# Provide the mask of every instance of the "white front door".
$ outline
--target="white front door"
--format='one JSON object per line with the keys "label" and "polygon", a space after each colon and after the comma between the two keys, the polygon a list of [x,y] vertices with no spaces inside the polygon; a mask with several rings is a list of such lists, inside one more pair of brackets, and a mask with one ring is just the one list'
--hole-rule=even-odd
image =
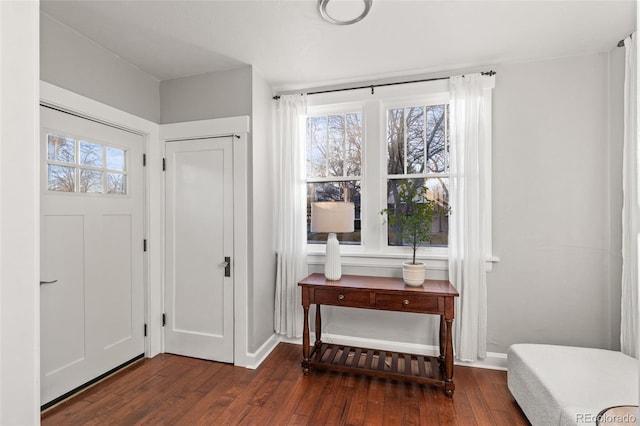
{"label": "white front door", "polygon": [[41,362],[41,401],[43,405],[144,353],[143,246],[143,182],[142,161],[143,137],[138,135],[45,107],[41,107],[42,144],[41,175]]}
{"label": "white front door", "polygon": [[224,362],[233,362],[233,240],[233,184],[232,137],[166,142],[166,227],[165,352]]}

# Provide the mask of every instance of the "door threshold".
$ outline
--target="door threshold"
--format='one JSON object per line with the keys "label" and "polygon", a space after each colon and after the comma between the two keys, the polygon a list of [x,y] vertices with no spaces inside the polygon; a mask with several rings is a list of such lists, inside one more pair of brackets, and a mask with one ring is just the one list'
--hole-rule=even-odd
{"label": "door threshold", "polygon": [[114,368],[82,385],[81,385],[53,400],[41,406],[41,415],[52,409],[83,392],[114,375],[124,369],[144,360],[144,354],[141,354],[121,364]]}

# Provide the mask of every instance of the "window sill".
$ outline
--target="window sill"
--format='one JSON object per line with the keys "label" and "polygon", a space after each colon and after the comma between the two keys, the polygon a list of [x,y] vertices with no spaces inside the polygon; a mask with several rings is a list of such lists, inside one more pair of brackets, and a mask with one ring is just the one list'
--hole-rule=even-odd
{"label": "window sill", "polygon": [[[341,264],[344,266],[367,267],[384,268],[397,269],[401,264],[401,262],[408,259],[407,254],[395,253],[369,253],[365,252],[355,253],[343,253],[341,255]],[[448,256],[445,254],[423,254],[415,256],[417,260],[424,262],[427,270],[448,270]],[[309,251],[307,254],[307,261],[309,265],[324,265],[325,257],[324,251]],[[495,256],[491,256],[485,263],[486,271],[489,272],[493,269],[493,264],[499,262],[499,258]]]}

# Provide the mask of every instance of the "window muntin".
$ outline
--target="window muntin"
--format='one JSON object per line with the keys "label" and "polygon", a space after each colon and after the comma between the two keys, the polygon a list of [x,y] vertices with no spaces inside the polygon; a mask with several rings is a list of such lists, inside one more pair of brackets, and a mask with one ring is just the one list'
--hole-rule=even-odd
{"label": "window muntin", "polygon": [[[427,197],[435,202],[441,212],[434,217],[431,226],[431,242],[424,245],[434,247],[448,247],[448,211],[449,207],[448,174],[449,137],[448,126],[448,104],[395,106],[386,109],[386,151],[387,169],[386,208],[395,209],[400,208],[396,201],[399,181],[408,180],[427,186]],[[409,244],[398,237],[399,231],[387,226],[387,246],[405,246]]]}
{"label": "window muntin", "polygon": [[126,150],[120,148],[54,134],[47,134],[47,185],[48,191],[57,192],[120,195],[127,195]]}
{"label": "window muntin", "polygon": [[311,202],[322,201],[349,201],[355,204],[355,215],[354,232],[340,234],[339,239],[341,244],[358,245],[362,244],[361,233],[361,196],[363,128],[363,115],[361,111],[350,111],[348,112],[308,116],[306,122],[307,199],[307,243],[312,244],[325,244],[327,237],[327,233],[314,233],[310,231],[311,215]]}

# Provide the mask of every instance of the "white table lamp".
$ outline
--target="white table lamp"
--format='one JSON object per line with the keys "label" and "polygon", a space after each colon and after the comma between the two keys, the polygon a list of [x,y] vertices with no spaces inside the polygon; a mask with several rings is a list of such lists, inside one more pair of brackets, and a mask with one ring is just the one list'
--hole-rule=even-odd
{"label": "white table lamp", "polygon": [[316,202],[311,204],[311,232],[325,232],[329,233],[326,245],[325,264],[325,277],[329,280],[339,280],[341,277],[341,267],[339,243],[335,233],[346,233],[354,231],[354,224],[355,212],[354,203],[350,202]]}

